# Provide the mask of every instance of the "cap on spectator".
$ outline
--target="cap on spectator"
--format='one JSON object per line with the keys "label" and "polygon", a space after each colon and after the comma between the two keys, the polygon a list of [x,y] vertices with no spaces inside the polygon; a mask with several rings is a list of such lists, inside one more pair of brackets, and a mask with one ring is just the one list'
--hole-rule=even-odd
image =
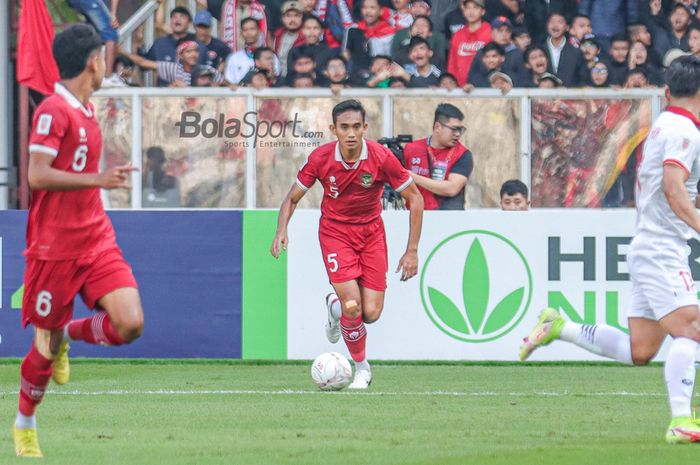
{"label": "cap on spectator", "polygon": [[580,45],[580,47],[583,47],[589,45],[589,44],[594,46],[598,48],[600,48],[600,46],[594,34],[586,33],[581,40]]}
{"label": "cap on spectator", "polygon": [[677,58],[683,56],[692,55],[688,52],[684,52],[683,50],[676,48],[672,48],[666,52],[663,58],[663,64],[664,68],[668,68],[673,61]]}
{"label": "cap on spectator", "polygon": [[431,0],[415,0],[409,3],[419,3],[423,2],[424,3],[429,7],[431,7]]}
{"label": "cap on spectator", "polygon": [[492,72],[489,76],[489,81],[492,85],[495,80],[500,79],[504,80],[505,81],[511,86],[513,86],[513,82],[510,76],[509,76],[505,73],[498,71],[494,71],[496,72]]}
{"label": "cap on spectator", "polygon": [[517,26],[512,29],[512,34],[513,38],[516,38],[525,35],[529,35],[529,31],[523,26]]}
{"label": "cap on spectator", "polygon": [[241,81],[242,84],[251,84],[254,76],[261,74],[266,78],[267,78],[267,76],[266,71],[260,68],[254,67],[249,70],[249,71],[244,77]]}
{"label": "cap on spectator", "polygon": [[181,14],[186,15],[190,21],[192,21],[192,17],[190,12],[187,8],[180,6],[173,8],[170,13],[170,15],[171,19],[173,15],[178,13]]}
{"label": "cap on spectator", "polygon": [[195,16],[194,21],[194,26],[202,26],[211,27],[212,23],[212,14],[208,11],[198,11]]}
{"label": "cap on spectator", "polygon": [[546,80],[550,80],[555,83],[556,86],[558,87],[563,85],[563,83],[556,75],[546,72],[539,77],[538,82],[541,82]]}
{"label": "cap on spectator", "polygon": [[478,6],[482,8],[485,8],[485,1],[483,0],[462,0],[463,4],[474,3]]}
{"label": "cap on spectator", "polygon": [[201,66],[197,69],[196,73],[196,77],[205,76],[215,76],[215,70],[210,66]]}
{"label": "cap on spectator", "polygon": [[510,20],[504,16],[498,16],[491,22],[491,26],[494,30],[502,26],[506,26],[510,29],[512,29],[512,24]]}
{"label": "cap on spectator", "polygon": [[282,10],[281,8],[282,14],[284,14],[291,10],[295,10],[301,13],[303,13],[304,10],[300,2],[299,2],[295,0],[287,0],[282,6]]}

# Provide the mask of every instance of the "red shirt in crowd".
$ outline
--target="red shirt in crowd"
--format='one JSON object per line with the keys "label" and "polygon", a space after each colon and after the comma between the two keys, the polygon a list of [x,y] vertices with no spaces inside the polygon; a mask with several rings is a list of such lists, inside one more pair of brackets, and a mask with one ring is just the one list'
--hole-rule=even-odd
{"label": "red shirt in crowd", "polygon": [[470,31],[469,25],[467,25],[454,34],[451,40],[450,45],[448,59],[447,71],[456,77],[459,85],[462,86],[466,85],[468,75],[473,61],[478,51],[491,41],[491,26],[483,20],[480,27],[474,31]]}

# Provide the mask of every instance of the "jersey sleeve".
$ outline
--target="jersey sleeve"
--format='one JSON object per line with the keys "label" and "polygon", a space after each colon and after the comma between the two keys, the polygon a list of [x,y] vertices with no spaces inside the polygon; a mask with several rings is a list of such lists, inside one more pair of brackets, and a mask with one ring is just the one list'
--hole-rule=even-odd
{"label": "jersey sleeve", "polygon": [[689,174],[694,163],[698,149],[700,149],[697,138],[690,137],[679,132],[671,135],[666,141],[664,153],[663,164],[672,164],[680,167]]}
{"label": "jersey sleeve", "polygon": [[387,179],[387,181],[396,192],[401,192],[413,182],[413,180],[408,172],[401,164],[396,157],[387,150],[388,153],[382,166],[382,169]]}
{"label": "jersey sleeve", "polygon": [[302,190],[307,191],[312,187],[318,177],[318,172],[315,161],[314,152],[311,153],[307,159],[304,164],[300,169],[297,176],[296,183]]}
{"label": "jersey sleeve", "polygon": [[171,82],[175,81],[176,75],[177,64],[173,62],[161,61],[156,61],[157,72],[158,76],[162,81]]}
{"label": "jersey sleeve", "polygon": [[29,141],[29,152],[47,154],[56,157],[58,153],[62,141],[67,131],[68,120],[60,107],[46,105],[39,108],[35,114]]}

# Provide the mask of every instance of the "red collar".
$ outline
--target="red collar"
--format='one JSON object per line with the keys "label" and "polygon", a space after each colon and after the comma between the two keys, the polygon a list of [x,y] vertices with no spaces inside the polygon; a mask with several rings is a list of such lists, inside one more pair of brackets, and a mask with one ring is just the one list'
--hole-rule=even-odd
{"label": "red collar", "polygon": [[685,117],[691,120],[696,126],[700,127],[700,120],[693,114],[687,110],[683,108],[675,106],[667,106],[666,111]]}

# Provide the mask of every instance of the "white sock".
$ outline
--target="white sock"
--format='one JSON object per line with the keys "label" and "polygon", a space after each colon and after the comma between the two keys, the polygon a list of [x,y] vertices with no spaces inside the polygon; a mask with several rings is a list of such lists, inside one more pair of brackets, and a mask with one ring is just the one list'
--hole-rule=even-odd
{"label": "white sock", "polygon": [[16,418],[15,427],[19,429],[36,429],[37,425],[36,424],[36,416],[34,415],[30,416],[26,416],[18,412]]}
{"label": "white sock", "polygon": [[567,321],[564,325],[559,336],[559,339],[573,343],[582,348],[590,352],[630,365],[632,364],[631,349],[631,345],[629,335],[620,330],[607,325],[592,325],[580,324]]}
{"label": "white sock", "polygon": [[691,339],[678,337],[673,339],[668,351],[664,370],[664,374],[667,386],[672,417],[691,416],[691,401],[695,378],[695,357],[699,344],[695,341]]}
{"label": "white sock", "polygon": [[355,362],[355,364],[356,372],[362,370],[367,371],[371,371],[371,368],[369,364],[366,359],[360,362]]}
{"label": "white sock", "polygon": [[333,318],[337,321],[339,321],[341,317],[342,313],[342,309],[340,301],[337,297],[336,300],[331,303],[331,314]]}

